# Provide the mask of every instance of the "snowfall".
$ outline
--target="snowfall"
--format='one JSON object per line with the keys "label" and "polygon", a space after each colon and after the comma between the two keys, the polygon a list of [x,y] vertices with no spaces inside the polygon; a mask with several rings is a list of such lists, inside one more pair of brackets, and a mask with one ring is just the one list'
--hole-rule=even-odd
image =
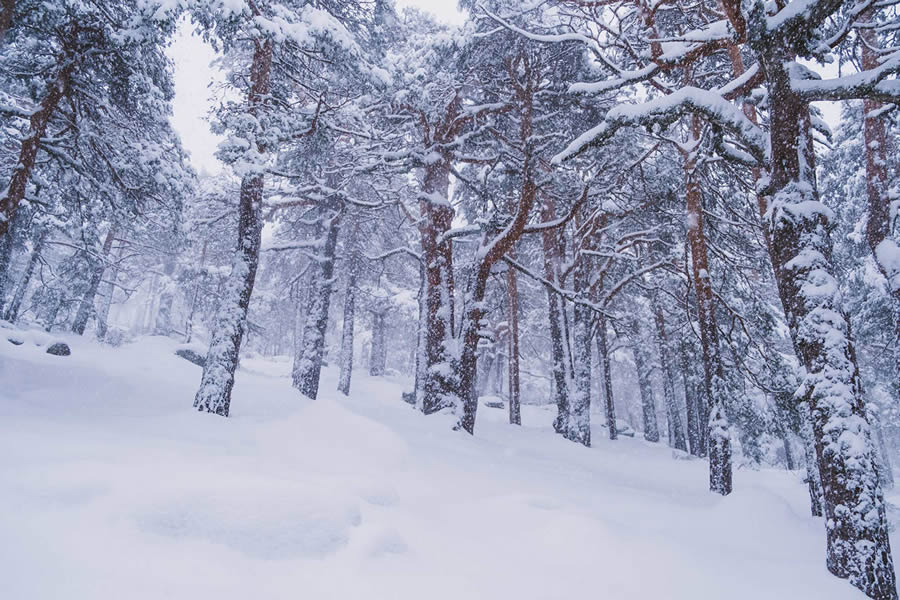
{"label": "snowfall", "polygon": [[[481,406],[474,438],[451,430],[450,415],[423,416],[400,399],[409,382],[400,377],[370,378],[362,369],[353,374],[353,393],[348,399],[335,392],[337,371],[326,368],[318,401],[306,400],[290,386],[290,359],[246,357],[237,375],[230,419],[197,413],[191,407],[202,369],[174,355],[175,341],[149,336],[114,349],[83,338],[24,332],[12,345],[3,329],[0,352],[0,598],[13,600],[262,599],[541,599],[578,598],[694,600],[785,599],[851,600],[865,597],[824,569],[824,522],[810,517],[801,471],[738,469],[734,493],[724,499],[707,492],[707,464],[637,438],[612,441],[596,426],[593,449],[567,442],[552,432],[553,408],[524,406],[522,428],[508,425],[506,411]],[[46,345],[61,338],[72,346],[72,356],[48,356]]]}

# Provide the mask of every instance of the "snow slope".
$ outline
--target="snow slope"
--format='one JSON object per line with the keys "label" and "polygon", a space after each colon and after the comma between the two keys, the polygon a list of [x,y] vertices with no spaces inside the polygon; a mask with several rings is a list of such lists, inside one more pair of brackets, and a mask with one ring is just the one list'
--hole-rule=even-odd
{"label": "snow slope", "polygon": [[865,596],[825,572],[823,523],[808,517],[808,499],[799,472],[738,470],[734,494],[724,499],[708,493],[705,462],[675,459],[668,448],[626,438],[611,443],[596,429],[594,449],[581,448],[551,433],[552,411],[525,406],[522,429],[507,425],[505,411],[481,407],[475,438],[451,431],[447,416],[424,417],[399,400],[403,382],[355,374],[351,399],[338,398],[335,371],[325,370],[320,401],[306,401],[290,387],[288,362],[246,359],[237,379],[229,420],[191,411],[201,369],[173,355],[175,342],[152,337],[117,349],[70,337],[72,357],[49,356],[31,341],[16,347],[3,338],[0,349],[0,597],[15,600],[68,599],[410,599],[555,599],[573,596],[618,599],[853,599]]}

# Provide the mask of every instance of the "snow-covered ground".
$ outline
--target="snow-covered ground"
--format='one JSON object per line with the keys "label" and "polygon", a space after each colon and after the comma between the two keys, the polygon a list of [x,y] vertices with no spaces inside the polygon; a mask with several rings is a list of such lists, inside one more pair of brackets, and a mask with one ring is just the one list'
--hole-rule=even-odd
{"label": "snow-covered ground", "polygon": [[675,459],[669,449],[637,439],[605,440],[603,429],[594,431],[595,447],[587,450],[559,438],[550,429],[553,412],[525,406],[522,429],[507,425],[505,411],[481,407],[475,438],[450,431],[449,416],[424,417],[399,399],[405,382],[354,374],[352,398],[338,397],[334,370],[325,370],[319,401],[307,401],[289,386],[289,362],[246,358],[237,377],[230,419],[195,413],[190,407],[201,369],[174,355],[175,342],[151,337],[116,349],[68,337],[74,354],[61,358],[44,353],[48,339],[36,334],[19,346],[0,340],[0,597],[11,600],[264,599],[557,599],[562,598],[655,599],[863,599],[863,594],[825,572],[823,523],[808,516],[808,497],[799,472],[738,470],[733,495],[723,499],[708,493],[705,462]]}

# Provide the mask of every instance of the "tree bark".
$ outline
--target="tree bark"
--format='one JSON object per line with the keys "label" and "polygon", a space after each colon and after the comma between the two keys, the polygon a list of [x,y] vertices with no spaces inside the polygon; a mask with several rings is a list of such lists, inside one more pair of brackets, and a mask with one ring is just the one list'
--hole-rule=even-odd
{"label": "tree bark", "polygon": [[696,155],[701,132],[699,117],[692,115],[691,128],[693,150],[685,157],[684,164],[688,225],[688,240],[691,258],[691,272],[696,296],[704,372],[704,385],[703,389],[708,410],[708,423],[709,483],[711,491],[724,495],[732,492],[731,448],[727,420],[724,407],[725,385],[719,348],[718,333],[705,234],[702,198]]}
{"label": "tree bark", "polygon": [[771,152],[769,218],[766,223],[771,240],[770,254],[796,354],[807,373],[803,384],[812,419],[812,434],[822,484],[827,532],[827,568],[873,598],[895,600],[897,595],[883,494],[877,472],[877,452],[868,420],[848,321],[842,311],[833,261],[827,210],[818,200],[808,107],[791,89],[789,70],[792,58],[787,48],[759,45],[756,49],[771,99],[769,132]]}
{"label": "tree bark", "polygon": [[317,398],[320,378],[325,349],[325,341],[333,284],[340,214],[335,212],[328,220],[325,232],[325,241],[321,255],[317,258],[319,273],[318,278],[319,284],[317,288],[310,290],[310,304],[304,327],[302,356],[295,372],[295,385],[302,394],[313,400]]}
{"label": "tree bark", "polygon": [[[238,241],[231,270],[217,314],[199,390],[195,396],[194,405],[196,409],[227,417],[230,410],[231,396],[241,343],[247,328],[247,314],[258,265],[262,226],[261,211],[265,176],[260,172],[243,176],[241,184],[239,202]],[[247,103],[251,115],[258,119],[269,92],[273,49],[273,41],[256,41],[250,76],[251,82]],[[259,141],[256,148],[260,154],[264,154],[267,148]]]}
{"label": "tree bark", "polygon": [[650,377],[651,364],[643,345],[640,324],[635,320],[632,324],[632,335],[633,341],[632,352],[638,377],[639,390],[641,398],[643,431],[644,439],[650,442],[658,442],[660,438],[652,381]]}
{"label": "tree bark", "polygon": [[680,344],[680,363],[685,401],[687,421],[687,428],[689,451],[692,455],[700,457],[705,456],[705,449],[701,434],[702,429],[697,397],[692,365],[688,357],[687,342],[682,340]]}
{"label": "tree bark", "polygon": [[14,15],[16,0],[0,0],[0,45],[2,43],[8,30],[9,30],[12,24]]}
{"label": "tree bark", "polygon": [[4,314],[3,318],[8,321],[15,322],[18,318],[20,309],[35,269],[40,260],[44,242],[47,234],[42,230],[37,235],[24,272],[13,296]]}
{"label": "tree bark", "polygon": [[53,81],[49,86],[37,109],[30,118],[29,134],[22,140],[17,163],[14,168],[5,193],[0,199],[0,240],[8,236],[19,205],[25,197],[27,186],[32,174],[40,147],[41,140],[45,137],[48,125],[60,101],[67,92],[76,63],[76,58],[70,51],[66,51],[59,57],[56,67],[56,74]]}
{"label": "tree bark", "polygon": [[111,249],[115,234],[115,228],[113,225],[108,232],[102,248],[102,253],[100,257],[95,258],[95,265],[92,271],[88,287],[80,302],[71,328],[72,332],[82,336],[94,310],[94,302],[104,273],[106,269],[107,258]]}
{"label": "tree bark", "polygon": [[508,313],[509,333],[508,337],[509,343],[508,371],[509,379],[509,424],[521,425],[520,386],[519,359],[518,294],[517,279],[517,274],[515,269],[509,267],[507,274]]}
{"label": "tree bark", "polygon": [[[562,326],[561,299],[557,293],[547,287],[548,315],[551,349],[553,388],[557,410],[557,416],[553,423],[556,433],[564,434],[568,431],[569,409],[569,390],[566,361],[565,342]],[[560,244],[559,233],[554,230],[544,230],[542,234],[542,242],[544,278],[553,283],[557,283],[557,263],[560,252]],[[548,222],[556,218],[553,199],[545,195],[541,209],[541,217],[543,221]]]}
{"label": "tree bark", "polygon": [[386,369],[386,357],[387,353],[386,342],[386,322],[387,310],[381,310],[376,312],[372,312],[372,336],[369,374],[372,376],[384,376]]}
{"label": "tree bark", "polygon": [[597,320],[597,341],[596,341],[598,356],[601,366],[602,388],[609,440],[616,440],[618,435],[616,423],[616,414],[614,396],[611,380],[611,364],[608,347],[607,318],[601,314]]}
{"label": "tree bark", "polygon": [[352,374],[353,360],[355,301],[357,272],[356,261],[351,259],[350,271],[347,286],[345,293],[340,358],[340,370],[338,390],[345,395],[349,395]]}
{"label": "tree bark", "polygon": [[684,451],[688,450],[681,418],[681,413],[677,403],[674,386],[674,378],[670,358],[670,349],[666,332],[664,314],[658,299],[654,296],[653,303],[655,330],[655,337],[662,373],[664,396],[670,442],[676,449]]}
{"label": "tree bark", "polygon": [[450,157],[446,156],[439,160],[426,166],[420,205],[422,217],[420,228],[420,233],[426,284],[424,322],[421,326],[424,332],[424,346],[422,372],[422,407],[425,414],[430,414],[450,406],[454,406],[459,395],[457,382],[453,380],[453,279],[452,242],[442,237],[452,227],[453,211],[448,199],[449,187]]}

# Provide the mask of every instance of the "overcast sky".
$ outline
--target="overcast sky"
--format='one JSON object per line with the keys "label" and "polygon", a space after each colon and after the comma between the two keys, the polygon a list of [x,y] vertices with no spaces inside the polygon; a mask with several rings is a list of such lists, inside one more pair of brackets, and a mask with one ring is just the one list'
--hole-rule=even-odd
{"label": "overcast sky", "polygon": [[[169,54],[175,63],[175,79],[176,95],[174,101],[172,123],[177,132],[181,135],[184,147],[190,152],[192,165],[200,172],[205,171],[215,175],[222,169],[214,154],[220,139],[210,132],[206,117],[212,105],[210,85],[223,80],[222,74],[209,64],[215,60],[215,54],[211,47],[191,32],[189,24],[185,23],[169,50]],[[398,7],[415,6],[434,15],[437,19],[454,23],[461,23],[464,17],[457,9],[457,0],[397,0]]]}

